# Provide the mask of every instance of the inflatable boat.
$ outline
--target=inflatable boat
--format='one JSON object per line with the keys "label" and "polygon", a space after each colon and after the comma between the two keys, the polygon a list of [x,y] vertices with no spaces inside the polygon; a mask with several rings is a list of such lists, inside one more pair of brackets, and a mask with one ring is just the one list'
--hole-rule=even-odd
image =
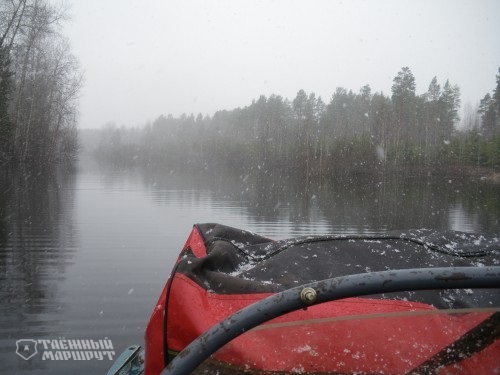
{"label": "inflatable boat", "polygon": [[452,231],[414,230],[371,236],[309,236],[277,241],[243,230],[217,224],[199,224],[194,227],[155,306],[145,333],[145,350],[137,344],[127,348],[109,370],[108,375],[125,374],[165,375],[170,374],[495,374],[500,373],[500,241],[498,237]]}

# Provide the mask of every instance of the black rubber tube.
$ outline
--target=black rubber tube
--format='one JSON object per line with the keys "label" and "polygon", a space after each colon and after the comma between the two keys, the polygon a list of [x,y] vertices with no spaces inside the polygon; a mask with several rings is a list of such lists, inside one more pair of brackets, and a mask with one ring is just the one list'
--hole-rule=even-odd
{"label": "black rubber tube", "polygon": [[[215,325],[200,336],[179,353],[161,373],[161,375],[188,375],[213,353],[236,337],[257,326],[278,316],[312,305],[344,298],[375,294],[406,291],[448,289],[477,288],[500,288],[500,267],[459,267],[455,268],[428,268],[395,270],[358,274],[334,278],[307,284],[278,293],[246,307]],[[316,298],[314,302],[304,302],[301,298],[301,292],[306,288],[312,288],[316,293]]]}

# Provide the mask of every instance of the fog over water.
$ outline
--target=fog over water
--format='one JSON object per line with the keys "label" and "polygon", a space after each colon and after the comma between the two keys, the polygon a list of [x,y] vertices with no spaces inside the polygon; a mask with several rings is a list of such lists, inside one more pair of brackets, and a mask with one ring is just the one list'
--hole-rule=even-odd
{"label": "fog over water", "polygon": [[14,174],[3,174],[0,231],[1,303],[0,320],[0,367],[4,373],[31,374],[65,374],[69,371],[103,373],[110,365],[110,361],[42,361],[38,356],[26,362],[15,354],[15,341],[21,339],[102,339],[106,337],[112,341],[117,354],[132,342],[141,344],[146,323],[174,262],[194,222],[217,222],[254,231],[276,239],[308,234],[344,234],[355,233],[374,234],[393,229],[422,227],[491,233],[500,233],[499,186],[487,181],[463,181],[440,177],[399,179],[384,177],[374,183],[361,177],[308,188],[300,181],[263,178],[257,174],[249,176],[234,174],[193,174],[132,169],[117,171],[102,169],[95,166],[80,166],[79,171],[48,176],[20,177]]}

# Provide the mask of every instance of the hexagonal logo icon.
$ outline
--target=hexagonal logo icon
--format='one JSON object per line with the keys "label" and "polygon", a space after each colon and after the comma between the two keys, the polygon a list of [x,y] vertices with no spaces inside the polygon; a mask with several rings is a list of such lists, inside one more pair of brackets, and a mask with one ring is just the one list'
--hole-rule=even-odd
{"label": "hexagonal logo icon", "polygon": [[38,353],[36,348],[37,344],[36,340],[30,339],[22,339],[16,341],[16,352],[19,356],[25,360],[28,360]]}

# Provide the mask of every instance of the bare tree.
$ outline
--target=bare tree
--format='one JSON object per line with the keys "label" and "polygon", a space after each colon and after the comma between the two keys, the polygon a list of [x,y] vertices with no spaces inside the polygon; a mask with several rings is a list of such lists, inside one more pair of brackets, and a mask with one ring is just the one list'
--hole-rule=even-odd
{"label": "bare tree", "polygon": [[71,54],[69,45],[60,32],[61,23],[66,19],[66,8],[62,5],[56,6],[46,0],[11,0],[0,8],[0,51],[8,55],[8,59],[0,59],[0,63],[6,60],[13,77],[12,94],[3,100],[9,100],[9,119],[14,128],[11,138],[12,147],[11,158],[23,163],[37,162],[41,164],[54,162],[61,158],[60,150],[65,149],[64,155],[68,157],[68,150],[75,147],[62,147],[59,143],[68,141],[70,134],[76,135],[74,129],[77,117],[78,93],[82,85],[82,76],[79,72],[77,60]]}
{"label": "bare tree", "polygon": [[460,128],[465,131],[479,131],[481,125],[480,118],[478,113],[479,105],[476,105],[474,108],[468,101],[464,106],[463,110],[463,114]]}

